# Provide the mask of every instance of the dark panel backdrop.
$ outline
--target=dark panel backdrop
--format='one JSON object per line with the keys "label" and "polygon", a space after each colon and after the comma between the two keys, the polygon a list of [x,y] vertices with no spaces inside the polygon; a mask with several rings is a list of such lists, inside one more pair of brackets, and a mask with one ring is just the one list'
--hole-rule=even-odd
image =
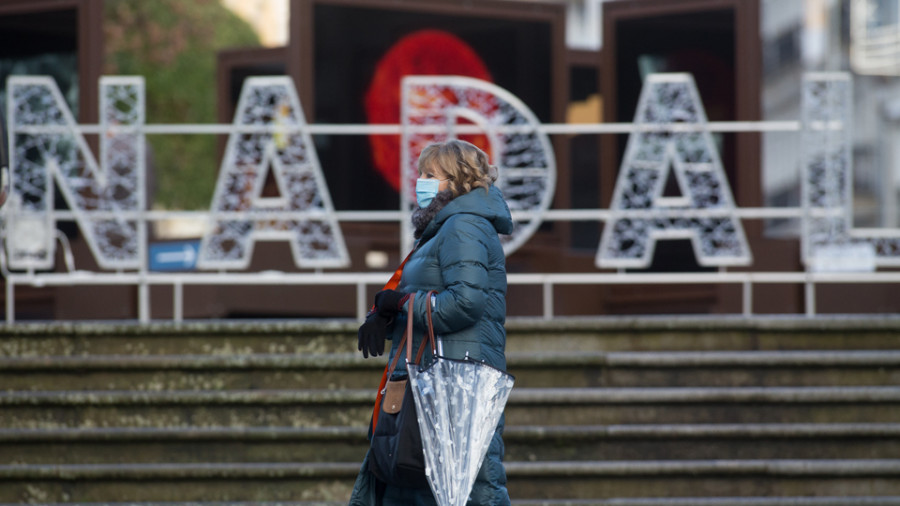
{"label": "dark panel backdrop", "polygon": [[[303,104],[316,123],[368,123],[364,101],[378,63],[393,46],[404,37],[423,30],[437,30],[451,34],[473,50],[483,63],[494,83],[518,96],[543,122],[551,122],[552,28],[548,21],[479,14],[471,9],[460,8],[457,13],[429,12],[426,4],[411,6],[406,10],[366,7],[333,2],[317,2],[312,7],[313,94],[314,105]],[[346,210],[395,209],[399,207],[399,194],[375,167],[369,137],[360,135],[320,135],[315,137],[316,146],[336,209]],[[432,69],[430,73],[448,73],[440,70],[434,71],[434,62],[417,61],[413,58],[401,65],[412,73],[419,67]],[[399,87],[391,92],[400,94]],[[453,62],[445,62],[449,68]]]}

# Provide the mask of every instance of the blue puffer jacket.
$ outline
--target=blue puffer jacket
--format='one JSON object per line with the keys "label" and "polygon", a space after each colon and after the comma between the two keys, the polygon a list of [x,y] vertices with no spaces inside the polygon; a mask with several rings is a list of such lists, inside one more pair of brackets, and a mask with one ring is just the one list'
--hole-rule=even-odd
{"label": "blue puffer jacket", "polygon": [[[509,210],[498,188],[492,186],[489,191],[477,188],[450,201],[426,227],[413,254],[406,263],[398,290],[407,293],[416,293],[413,310],[414,350],[418,348],[426,325],[426,294],[430,289],[438,292],[433,305],[433,329],[443,342],[443,355],[449,358],[463,358],[467,355],[502,370],[506,370],[505,351],[506,280],[505,259],[498,233],[511,234],[513,225]],[[502,433],[504,423],[501,419],[471,493],[467,506],[506,505],[510,503],[502,460],[504,451]],[[367,470],[368,463],[364,461],[350,501],[350,506],[430,506],[436,504],[430,489],[409,489],[398,487],[387,487],[382,498],[377,497],[374,479]],[[393,359],[405,328],[407,315],[405,311],[396,318],[391,335],[393,342],[388,360]],[[394,374],[405,374],[405,366],[401,359]]]}

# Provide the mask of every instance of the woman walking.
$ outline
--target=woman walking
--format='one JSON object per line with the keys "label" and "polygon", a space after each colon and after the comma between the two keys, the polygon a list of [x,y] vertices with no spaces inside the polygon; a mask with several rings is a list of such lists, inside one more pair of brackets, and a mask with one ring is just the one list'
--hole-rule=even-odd
{"label": "woman walking", "polygon": [[[414,251],[405,264],[397,290],[383,290],[375,296],[375,310],[359,329],[359,348],[365,356],[383,354],[385,339],[392,340],[389,358],[404,351],[397,349],[408,318],[413,318],[414,349],[418,349],[426,324],[426,304],[432,305],[434,333],[441,336],[443,356],[453,359],[472,358],[502,370],[506,369],[505,351],[506,279],[505,258],[498,234],[510,234],[513,228],[510,212],[499,189],[493,185],[497,178],[497,168],[489,164],[487,154],[466,141],[451,140],[427,146],[419,156],[416,191],[419,208],[411,215],[417,241]],[[368,471],[368,454],[354,488],[350,506],[429,506],[437,504],[429,487],[421,488],[387,485],[379,481]],[[502,506],[510,504],[502,460],[504,451],[502,436],[504,421],[501,417],[466,506]],[[401,360],[393,373],[396,378],[406,375],[405,365]],[[405,303],[412,292],[416,294],[411,314],[407,314]],[[433,289],[438,295],[425,297]]]}

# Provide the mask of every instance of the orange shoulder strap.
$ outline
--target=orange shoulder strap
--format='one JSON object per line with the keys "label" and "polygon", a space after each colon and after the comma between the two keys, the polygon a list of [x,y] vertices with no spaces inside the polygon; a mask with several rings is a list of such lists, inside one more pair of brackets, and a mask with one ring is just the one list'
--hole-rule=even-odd
{"label": "orange shoulder strap", "polygon": [[[396,288],[399,284],[400,280],[402,276],[402,272],[405,265],[415,250],[415,247],[404,259],[400,264],[386,284],[383,286],[382,290],[392,290]],[[375,309],[374,304],[369,310],[368,314],[371,314]]]}
{"label": "orange shoulder strap", "polygon": [[[388,362],[385,367],[377,392],[372,418],[372,428],[373,434],[377,423],[384,390],[388,379],[391,364]],[[405,265],[414,252],[415,247],[401,263],[389,280],[381,290],[391,289],[395,289],[399,284],[403,269]],[[368,313],[371,314],[375,309],[374,304]]]}

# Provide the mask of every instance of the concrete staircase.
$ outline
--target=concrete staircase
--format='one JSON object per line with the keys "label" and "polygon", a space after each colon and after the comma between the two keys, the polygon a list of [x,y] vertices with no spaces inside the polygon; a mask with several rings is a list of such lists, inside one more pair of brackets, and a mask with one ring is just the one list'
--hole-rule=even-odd
{"label": "concrete staircase", "polygon": [[[507,408],[506,455],[510,491],[516,505],[675,506],[900,505],[900,318],[758,319],[684,318],[513,320],[508,323],[508,365],[518,381]],[[308,506],[345,504],[367,446],[365,431],[385,358],[364,360],[356,353],[355,322],[200,323],[139,325],[63,324],[0,326],[0,504],[254,504]]]}

